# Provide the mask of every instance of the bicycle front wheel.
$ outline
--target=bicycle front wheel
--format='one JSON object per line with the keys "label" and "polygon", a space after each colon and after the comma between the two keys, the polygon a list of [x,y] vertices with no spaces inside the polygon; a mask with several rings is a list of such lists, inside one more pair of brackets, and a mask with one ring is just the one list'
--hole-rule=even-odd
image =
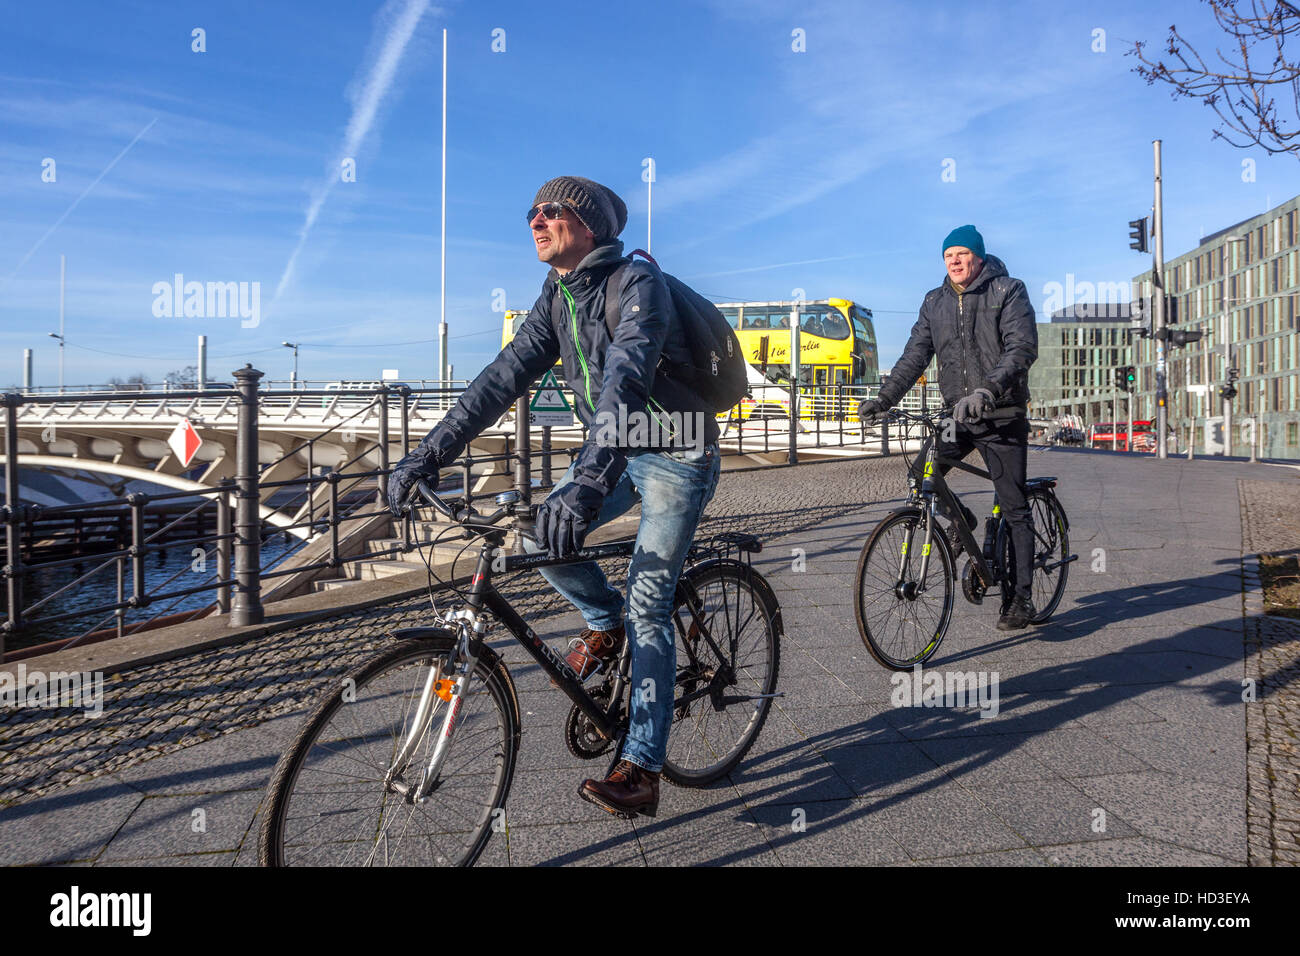
{"label": "bicycle front wheel", "polygon": [[454,678],[447,665],[458,641],[450,634],[401,642],[345,677],[319,703],[273,771],[261,827],[260,858],[263,866],[468,866],[476,860],[494,831],[504,830],[504,806],[512,778],[519,741],[518,703],[510,676],[495,654],[485,647],[462,698],[451,742],[435,785],[423,802],[412,802],[400,789],[416,789],[438,739],[449,702],[433,693],[433,709],[408,761],[396,774],[390,771],[407,741],[423,692],[430,679]]}
{"label": "bicycle front wheel", "polygon": [[[702,787],[733,771],[756,740],[765,721],[777,683],[782,625],[778,601],[760,574],[747,565],[730,562],[705,563],[689,570],[683,577],[701,601],[694,617],[683,599],[674,610],[677,673],[673,719],[663,773],[668,780],[682,787]],[[725,669],[731,676],[714,684],[715,678]],[[705,639],[699,624],[703,625],[716,648]]]}
{"label": "bicycle front wheel", "polygon": [[[912,507],[891,514],[877,526],[862,549],[857,572],[855,613],[861,638],[873,657],[886,668],[905,671],[929,659],[938,649],[951,618],[955,589],[954,562],[940,528],[934,527],[928,562],[924,562],[924,519],[921,510]],[[922,578],[923,561],[927,566]]]}
{"label": "bicycle front wheel", "polygon": [[[1069,545],[1067,523],[1063,509],[1053,494],[1045,491],[1031,491],[1027,497],[1032,525],[1035,554],[1032,563],[1031,598],[1036,612],[1031,622],[1035,624],[1045,623],[1056,610],[1065,590],[1069,568]],[[1001,558],[1004,574],[1003,597],[1004,605],[1011,599],[1015,564],[1014,546],[1008,523],[1003,519],[998,525],[997,552]]]}

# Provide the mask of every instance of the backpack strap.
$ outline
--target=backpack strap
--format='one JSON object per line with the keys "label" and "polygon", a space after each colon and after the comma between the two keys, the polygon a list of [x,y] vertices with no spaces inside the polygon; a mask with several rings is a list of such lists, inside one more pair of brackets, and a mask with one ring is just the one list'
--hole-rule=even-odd
{"label": "backpack strap", "polygon": [[630,260],[621,263],[607,275],[605,282],[605,322],[612,341],[618,324],[621,318],[620,301],[627,266],[630,264]]}
{"label": "backpack strap", "polygon": [[[620,301],[627,268],[632,263],[632,257],[640,254],[659,270],[658,263],[643,250],[635,249],[628,257],[609,273],[605,281],[605,321],[612,342],[621,317]],[[656,370],[663,374],[671,374],[669,364],[662,350],[656,364]]]}

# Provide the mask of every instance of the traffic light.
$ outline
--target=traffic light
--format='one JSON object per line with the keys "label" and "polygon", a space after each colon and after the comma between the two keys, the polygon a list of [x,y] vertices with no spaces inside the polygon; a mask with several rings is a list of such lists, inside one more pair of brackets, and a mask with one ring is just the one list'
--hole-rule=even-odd
{"label": "traffic light", "polygon": [[1133,299],[1130,305],[1130,326],[1139,337],[1151,337],[1151,312],[1148,306],[1148,301],[1144,298]]}
{"label": "traffic light", "polygon": [[1168,336],[1171,346],[1183,346],[1199,340],[1203,337],[1204,331],[1199,329],[1193,330],[1183,330],[1173,329],[1168,331]]}
{"label": "traffic light", "polygon": [[1126,392],[1131,393],[1135,391],[1137,378],[1136,373],[1136,368],[1130,365],[1122,368],[1121,388]]}
{"label": "traffic light", "polygon": [[1147,238],[1147,217],[1142,218],[1129,222],[1130,230],[1130,249],[1144,253],[1148,251]]}
{"label": "traffic light", "polygon": [[1221,399],[1227,400],[1231,400],[1236,396],[1237,392],[1235,385],[1230,382],[1220,387],[1219,392]]}

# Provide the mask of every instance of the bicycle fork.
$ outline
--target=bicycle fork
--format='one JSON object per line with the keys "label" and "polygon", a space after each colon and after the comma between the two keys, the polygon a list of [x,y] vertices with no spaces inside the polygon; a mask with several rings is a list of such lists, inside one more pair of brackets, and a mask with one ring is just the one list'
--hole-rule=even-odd
{"label": "bicycle fork", "polygon": [[[488,575],[486,547],[474,577],[468,606],[452,613],[448,618],[458,625],[459,643],[448,659],[451,676],[443,677],[442,661],[437,661],[426,678],[414,719],[403,743],[385,778],[386,785],[401,794],[408,804],[423,802],[438,785],[440,774],[478,658],[473,648],[481,648],[487,629],[481,610],[482,584]],[[434,716],[442,702],[448,705],[437,727],[438,737],[418,783],[413,787],[399,779],[434,725]]]}
{"label": "bicycle fork", "polygon": [[926,458],[920,492],[924,530],[919,579],[907,580],[908,555],[913,543],[914,529],[910,529],[902,545],[895,591],[900,599],[913,600],[925,591],[935,524],[937,502],[934,496],[932,479],[935,453],[932,446]]}

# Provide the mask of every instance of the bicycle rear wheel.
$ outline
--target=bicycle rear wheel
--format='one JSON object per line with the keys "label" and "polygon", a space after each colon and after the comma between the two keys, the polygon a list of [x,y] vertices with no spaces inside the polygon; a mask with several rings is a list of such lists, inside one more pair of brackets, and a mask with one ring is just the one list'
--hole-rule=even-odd
{"label": "bicycle rear wheel", "polygon": [[[450,634],[401,642],[346,676],[318,704],[272,774],[261,827],[260,859],[263,866],[306,865],[349,866],[468,866],[477,859],[495,829],[503,829],[503,810],[512,778],[519,741],[518,703],[510,676],[493,651],[485,648],[466,689],[450,746],[434,788],[423,803],[411,803],[385,779],[407,736],[432,668],[451,679],[447,663],[456,646],[457,638]],[[432,753],[448,704],[437,696],[425,731],[398,781],[414,790]]]}
{"label": "bicycle rear wheel", "polygon": [[[1047,491],[1033,490],[1027,496],[1033,531],[1035,552],[1032,564],[1031,598],[1036,612],[1031,622],[1035,624],[1045,623],[1057,609],[1065,588],[1069,569],[1069,545],[1067,523],[1063,509],[1053,494]],[[1001,560],[1004,574],[1003,589],[1003,601],[1004,607],[1012,595],[1012,578],[1015,566],[1014,546],[1008,523],[1004,519],[999,522],[996,548]]]}
{"label": "bicycle rear wheel", "polygon": [[[674,610],[677,672],[674,712],[663,773],[670,782],[685,787],[703,787],[735,769],[758,737],[768,713],[772,698],[776,688],[782,627],[779,605],[766,581],[748,565],[732,562],[710,562],[689,569],[683,577],[700,598],[698,616],[722,655],[718,655],[704,637],[684,600]],[[714,693],[683,700],[706,689],[724,666],[732,672],[733,682],[720,681]]]}
{"label": "bicycle rear wheel", "polygon": [[907,670],[929,659],[938,649],[951,618],[955,589],[954,563],[941,530],[935,526],[925,578],[921,579],[924,524],[922,512],[915,507],[893,512],[876,527],[862,549],[857,571],[855,614],[861,638],[875,659],[889,669]]}

